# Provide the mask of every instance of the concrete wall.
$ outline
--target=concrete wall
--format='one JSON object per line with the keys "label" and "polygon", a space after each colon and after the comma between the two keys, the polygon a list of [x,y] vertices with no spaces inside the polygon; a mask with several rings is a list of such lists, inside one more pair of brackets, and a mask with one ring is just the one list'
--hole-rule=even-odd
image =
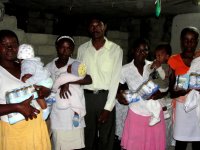
{"label": "concrete wall", "polygon": [[[57,35],[48,34],[30,33],[26,33],[22,30],[17,28],[17,21],[15,17],[13,16],[11,16],[5,15],[3,21],[0,22],[0,29],[9,29],[15,32],[17,35],[21,44],[24,43],[32,44],[34,46],[35,52],[36,55],[42,58],[42,60],[45,64],[49,62],[54,58],[56,57],[56,53],[55,46],[54,44],[57,37]],[[125,64],[127,50],[128,48],[128,33],[124,32],[114,31],[109,31],[107,34],[108,39],[109,39],[114,42],[121,46],[124,51],[124,62]],[[77,49],[80,45],[89,40],[89,38],[84,36],[75,36],[74,38],[76,43],[75,50],[73,56],[75,59],[77,54]]]}
{"label": "concrete wall", "polygon": [[[127,22],[128,30],[124,32],[118,31],[108,31],[107,35],[108,39],[109,39],[120,45],[124,51],[124,56],[123,63],[126,63],[126,55],[128,50],[135,39],[141,36],[146,38],[150,40],[151,51],[153,51],[158,44],[162,42],[167,42],[171,43],[173,53],[178,53],[180,50],[180,41],[179,39],[181,30],[187,26],[197,26],[200,30],[200,13],[192,13],[190,14],[184,14],[178,15],[174,17],[173,16],[169,17],[152,18],[143,18],[133,19],[129,22]],[[56,53],[54,43],[57,35],[48,34],[30,33],[26,33],[22,30],[17,28],[17,21],[15,17],[11,16],[5,15],[4,19],[0,23],[0,29],[10,29],[14,31],[18,35],[20,43],[28,43],[33,45],[35,49],[37,56],[40,56],[45,64],[51,60],[56,57]],[[77,49],[79,45],[89,40],[89,38],[85,36],[76,36],[74,37],[76,44],[75,51],[73,57],[76,58],[77,53]],[[200,42],[198,46],[200,48]]]}
{"label": "concrete wall", "polygon": [[[150,46],[150,51],[153,53],[157,45],[164,42],[166,43],[170,43],[171,37],[171,28],[173,16],[162,16],[158,18],[153,17],[139,18],[134,18],[130,21],[128,29],[129,29],[129,47],[131,47],[132,43],[139,37],[143,37],[149,40]],[[151,59],[153,59],[151,54],[150,60]]]}
{"label": "concrete wall", "polygon": [[[171,27],[172,17],[161,17],[159,18],[151,17],[149,18],[134,18],[125,22],[124,22],[123,29],[118,29],[121,31],[114,31],[108,30],[107,35],[108,38],[116,43],[121,46],[124,51],[123,62],[124,65],[127,61],[127,51],[132,48],[131,47],[132,43],[139,37],[144,37],[150,41],[151,52],[152,50],[153,52],[155,48],[159,43],[164,42],[170,42],[171,36]],[[14,31],[18,34],[20,41],[20,43],[26,43],[33,44],[33,47],[34,45],[36,51],[36,55],[40,56],[45,63],[49,62],[51,60],[55,57],[56,57],[56,52],[54,47],[54,43],[57,36],[58,35],[52,35],[52,24],[49,24],[49,28],[45,23],[46,28],[44,29],[48,28],[49,32],[50,33],[45,34],[31,33],[26,33],[22,30],[17,28],[17,21],[15,17],[6,15],[3,20],[0,24],[0,29],[8,28]],[[76,44],[75,51],[73,57],[75,58],[77,53],[77,49],[79,45],[89,40],[89,38],[85,36],[76,36],[74,37]],[[32,19],[31,23],[32,27],[30,27],[30,23],[27,29],[31,28],[35,29],[30,31],[37,31],[39,32],[38,28],[41,28],[39,24],[35,25],[33,24],[39,22],[34,20],[38,15],[33,13],[30,17]],[[53,19],[51,17],[50,15],[49,20]]]}

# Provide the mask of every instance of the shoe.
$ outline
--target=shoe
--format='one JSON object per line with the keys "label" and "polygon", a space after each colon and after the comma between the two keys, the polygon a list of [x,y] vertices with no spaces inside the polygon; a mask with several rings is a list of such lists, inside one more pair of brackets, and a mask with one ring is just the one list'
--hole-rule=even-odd
{"label": "shoe", "polygon": [[74,114],[72,122],[73,122],[73,125],[74,127],[78,127],[79,125],[79,115],[78,114]]}
{"label": "shoe", "polygon": [[160,122],[161,121],[160,118],[157,118],[151,117],[149,124],[149,126],[153,126]]}
{"label": "shoe", "polygon": [[168,110],[164,110],[166,111],[163,111],[164,115],[164,119],[169,119],[170,118],[170,114],[169,114]]}

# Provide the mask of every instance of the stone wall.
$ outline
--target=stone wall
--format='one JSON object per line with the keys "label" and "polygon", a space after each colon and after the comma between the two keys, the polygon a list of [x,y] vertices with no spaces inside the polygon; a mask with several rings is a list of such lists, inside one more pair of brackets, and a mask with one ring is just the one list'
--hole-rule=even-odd
{"label": "stone wall", "polygon": [[[17,35],[21,44],[24,43],[32,44],[35,50],[36,57],[37,56],[38,56],[42,58],[42,60],[45,64],[49,62],[54,58],[56,57],[56,53],[55,46],[54,44],[57,37],[57,35],[48,34],[30,33],[26,33],[22,30],[17,28],[17,21],[15,17],[13,16],[11,16],[5,15],[3,21],[0,22],[0,29],[9,29],[15,32]],[[114,31],[109,31],[107,34],[108,39],[115,42],[116,43],[121,46],[124,51],[124,64],[126,61],[126,55],[128,47],[128,33],[124,32]],[[89,38],[85,36],[75,36],[74,38],[76,43],[75,50],[73,56],[75,59],[77,54],[77,49],[80,45],[89,40]]]}
{"label": "stone wall", "polygon": [[[142,37],[147,39],[148,41],[149,39],[150,47],[150,51],[153,53],[156,46],[161,43],[170,43],[171,35],[171,29],[173,16],[163,16],[158,18],[152,17],[141,18],[135,19],[133,18],[130,22],[128,29],[129,29],[129,47],[131,48],[132,43],[139,37]],[[153,59],[151,54],[151,58],[149,59]]]}
{"label": "stone wall", "polygon": [[[123,61],[124,65],[127,61],[127,53],[131,48],[132,43],[139,37],[143,37],[149,40],[150,42],[151,51],[153,52],[155,48],[159,43],[166,42],[171,43],[173,53],[176,53],[180,51],[180,42],[179,38],[182,28],[188,26],[197,26],[200,30],[200,13],[193,13],[189,14],[183,14],[175,16],[162,16],[159,18],[152,17],[142,18],[133,18],[126,21],[126,25],[124,25],[123,32],[119,31],[114,31],[108,30],[107,34],[107,38],[121,46],[124,52]],[[17,28],[17,19],[13,16],[5,15],[4,19],[0,23],[0,29],[10,29],[14,31],[18,35],[20,43],[28,43],[33,45],[35,49],[37,56],[41,57],[45,64],[51,60],[56,57],[56,53],[54,44],[56,39],[57,35],[48,34],[30,33],[26,33],[22,30]],[[77,52],[77,48],[83,43],[90,39],[86,36],[76,36],[74,37],[76,44],[75,50],[73,56],[76,59]],[[50,34],[52,31],[51,24],[48,25],[51,27],[47,27]],[[200,41],[198,46],[200,48]],[[49,18],[51,19],[51,15]]]}
{"label": "stone wall", "polygon": [[[133,42],[139,37],[143,37],[149,40],[150,42],[151,51],[153,52],[155,48],[159,43],[164,42],[170,42],[171,36],[171,28],[172,20],[173,16],[168,17],[164,16],[159,18],[152,17],[142,18],[133,18],[129,20],[124,19],[126,20],[122,23],[124,27],[117,30],[119,31],[114,31],[108,30],[107,35],[108,39],[113,41],[120,45],[124,51],[123,64],[127,63],[127,54],[130,49]],[[5,16],[3,21],[0,24],[0,28],[9,28],[15,31],[18,35],[21,41],[33,44],[36,50],[36,54],[42,58],[45,63],[49,62],[53,58],[57,55],[56,54],[54,46],[54,42],[57,36],[58,35],[52,35],[52,24],[45,25],[49,32],[50,33],[44,34],[30,33],[24,33],[24,31],[17,28],[17,21],[15,17],[11,16]],[[76,36],[74,37],[76,44],[75,51],[73,57],[76,57],[77,51],[78,46],[83,43],[90,39],[86,36]],[[39,14],[31,14],[30,18],[32,27],[29,25],[27,31],[28,32],[30,28],[34,28],[34,30],[32,29],[29,31],[38,31],[39,33],[38,27],[39,29],[40,24],[34,25],[34,23],[38,22],[42,23],[39,21],[34,21],[34,19]],[[52,20],[51,15],[48,20]],[[152,57],[149,58],[152,59]]]}

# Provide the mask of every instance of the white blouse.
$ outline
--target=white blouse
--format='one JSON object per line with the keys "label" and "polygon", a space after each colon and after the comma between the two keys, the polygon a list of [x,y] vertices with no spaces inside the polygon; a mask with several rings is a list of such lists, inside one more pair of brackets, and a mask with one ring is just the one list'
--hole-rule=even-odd
{"label": "white blouse", "polygon": [[[19,88],[24,86],[26,84],[24,83],[20,80],[8,72],[7,70],[0,66],[0,104],[6,104],[6,100],[5,96],[6,92],[11,91],[11,90]],[[4,122],[8,122],[8,116],[6,115],[2,116],[1,115],[1,120],[6,121]]]}
{"label": "white blouse", "polygon": [[[122,84],[127,83],[129,90],[133,91],[133,92],[137,90],[141,84],[149,79],[149,74],[150,76],[151,71],[148,66],[148,65],[152,63],[152,62],[145,60],[145,63],[143,71],[143,75],[140,74],[134,64],[134,59],[133,61],[123,66],[122,69],[121,73],[120,82]],[[151,114],[146,107],[146,101],[144,100],[140,100],[140,101],[133,103],[129,104],[130,109],[137,114],[144,116],[150,116]]]}

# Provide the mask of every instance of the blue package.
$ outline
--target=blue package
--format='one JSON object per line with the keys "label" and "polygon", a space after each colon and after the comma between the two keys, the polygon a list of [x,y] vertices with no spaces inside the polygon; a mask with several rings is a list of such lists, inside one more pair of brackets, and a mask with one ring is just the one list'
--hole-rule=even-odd
{"label": "blue package", "polygon": [[[33,100],[34,100],[39,97],[38,96],[37,92],[36,92],[34,87],[32,85],[30,86],[24,87],[17,89],[11,90],[13,91],[6,92],[6,98],[7,104],[9,104],[20,103],[29,98],[33,95]],[[17,112],[12,113],[8,114],[8,120],[10,124],[14,124],[20,121],[25,119],[23,115]]]}
{"label": "blue package", "polygon": [[190,75],[189,86],[190,89],[200,89],[200,74],[195,73],[191,73]]}
{"label": "blue package", "polygon": [[159,86],[152,81],[151,80],[147,80],[149,81],[144,82],[140,87],[138,90],[139,95],[145,100],[149,99],[151,96],[159,90]]}
{"label": "blue package", "polygon": [[129,104],[131,103],[138,102],[140,99],[139,95],[136,93],[129,90],[125,90],[123,94],[125,98]]}
{"label": "blue package", "polygon": [[189,84],[190,76],[189,74],[183,74],[185,75],[180,75],[176,76],[176,81],[174,89],[177,90],[187,90],[189,88]]}

